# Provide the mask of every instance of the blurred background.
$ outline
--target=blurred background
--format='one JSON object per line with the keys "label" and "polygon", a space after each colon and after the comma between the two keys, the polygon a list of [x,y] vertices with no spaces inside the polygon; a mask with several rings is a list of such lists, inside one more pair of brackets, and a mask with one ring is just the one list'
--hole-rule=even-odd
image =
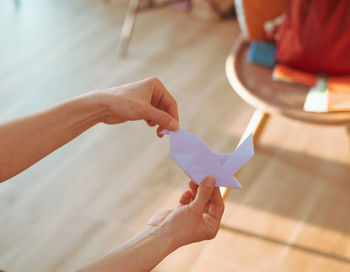
{"label": "blurred background", "polygon": [[[77,95],[153,76],[158,77],[178,101],[181,126],[200,136],[215,152],[231,153],[239,141],[255,109],[242,100],[231,87],[225,73],[225,61],[240,32],[233,4],[225,1],[184,1],[165,5],[164,1],[154,1],[152,6],[142,3],[125,57],[120,56],[120,47],[122,26],[130,4],[128,0],[66,0],[54,1],[34,0],[18,1],[2,0],[0,6],[0,122],[34,112]],[[21,174],[0,185],[0,269],[8,271],[72,271],[100,257],[142,229],[148,218],[156,211],[175,207],[182,192],[187,186],[188,178],[168,157],[168,139],[157,139],[154,129],[140,121],[116,126],[98,125]],[[244,189],[229,191],[226,200],[226,208],[220,231],[215,239],[180,248],[157,266],[153,271],[350,271],[350,176],[349,137],[345,126],[330,126],[305,123],[278,115],[272,115],[261,133],[255,155],[238,176]]]}

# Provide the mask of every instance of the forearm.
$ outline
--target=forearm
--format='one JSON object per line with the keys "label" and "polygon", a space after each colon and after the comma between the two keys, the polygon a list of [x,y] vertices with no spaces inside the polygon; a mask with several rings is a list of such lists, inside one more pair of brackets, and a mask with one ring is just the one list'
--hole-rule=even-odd
{"label": "forearm", "polygon": [[177,248],[172,245],[171,236],[166,234],[161,228],[150,228],[148,227],[134,237],[129,240],[107,255],[90,265],[78,271],[81,272],[88,272],[93,271],[106,272],[127,271],[134,272],[149,271],[156,266],[159,262]]}
{"label": "forearm", "polygon": [[0,182],[8,179],[21,172],[52,152],[73,139],[100,121],[106,110],[98,93],[95,93],[75,98],[43,111],[21,118],[0,125]]}

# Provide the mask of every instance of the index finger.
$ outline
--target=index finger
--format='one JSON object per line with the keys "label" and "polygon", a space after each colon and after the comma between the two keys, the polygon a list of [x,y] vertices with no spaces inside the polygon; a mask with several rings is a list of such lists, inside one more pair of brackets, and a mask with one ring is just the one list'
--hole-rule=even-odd
{"label": "index finger", "polygon": [[155,107],[165,111],[175,119],[179,122],[177,103],[174,97],[168,91],[160,80],[156,80],[156,82],[153,96],[151,102],[151,104]]}

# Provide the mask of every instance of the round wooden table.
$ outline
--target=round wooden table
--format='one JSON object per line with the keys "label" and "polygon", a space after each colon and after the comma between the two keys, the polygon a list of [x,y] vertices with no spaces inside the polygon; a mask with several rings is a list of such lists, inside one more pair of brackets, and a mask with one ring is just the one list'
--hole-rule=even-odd
{"label": "round wooden table", "polygon": [[321,113],[307,112],[303,110],[305,99],[310,87],[295,83],[289,83],[272,80],[272,69],[251,63],[246,60],[249,47],[249,43],[244,40],[240,35],[226,60],[226,75],[231,85],[237,94],[245,101],[256,109],[269,114],[280,114],[295,119],[307,122],[331,125],[350,125],[350,112],[331,112]]}
{"label": "round wooden table", "polygon": [[[310,87],[295,83],[289,83],[272,80],[272,69],[251,63],[247,61],[247,56],[249,47],[249,43],[245,41],[241,35],[237,39],[229,55],[226,60],[226,75],[234,91],[246,102],[256,109],[242,137],[241,141],[247,137],[250,133],[254,133],[254,141],[257,145],[260,132],[262,130],[264,122],[269,115],[279,114],[294,119],[306,122],[329,125],[346,125],[350,136],[350,112],[331,112],[321,113],[307,112],[303,110],[305,99]],[[225,196],[227,192],[224,188],[221,192]]]}

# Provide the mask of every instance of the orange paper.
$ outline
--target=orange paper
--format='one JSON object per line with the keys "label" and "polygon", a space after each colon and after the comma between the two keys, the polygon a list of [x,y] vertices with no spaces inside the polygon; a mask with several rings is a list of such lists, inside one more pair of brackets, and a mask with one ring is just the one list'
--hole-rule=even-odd
{"label": "orange paper", "polygon": [[344,76],[340,77],[330,77],[328,80],[328,107],[329,111],[349,111],[350,109],[350,76]]}
{"label": "orange paper", "polygon": [[276,79],[283,81],[290,82],[294,82],[302,84],[309,86],[316,86],[317,76],[314,74],[294,69],[282,64],[277,64],[274,69],[273,72],[273,78]]}

